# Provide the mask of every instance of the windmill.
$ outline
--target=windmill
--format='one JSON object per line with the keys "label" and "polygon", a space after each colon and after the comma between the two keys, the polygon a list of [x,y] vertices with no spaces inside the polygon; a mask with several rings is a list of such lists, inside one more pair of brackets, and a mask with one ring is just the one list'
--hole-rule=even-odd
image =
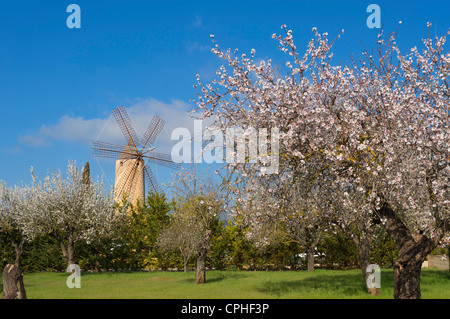
{"label": "windmill", "polygon": [[[170,155],[155,152],[154,144],[165,123],[163,119],[157,115],[153,117],[143,137],[140,139],[137,135],[126,111],[122,105],[113,110],[113,115],[119,126],[126,141],[126,145],[122,146],[100,141],[94,141],[92,149],[94,157],[112,158],[116,159],[114,197],[116,202],[120,202],[124,197],[135,205],[139,201],[143,202],[145,199],[145,184],[152,188],[152,190],[156,192],[160,190],[159,186],[148,164],[148,162],[175,169],[180,165],[173,161]],[[147,160],[147,165],[144,161]]]}

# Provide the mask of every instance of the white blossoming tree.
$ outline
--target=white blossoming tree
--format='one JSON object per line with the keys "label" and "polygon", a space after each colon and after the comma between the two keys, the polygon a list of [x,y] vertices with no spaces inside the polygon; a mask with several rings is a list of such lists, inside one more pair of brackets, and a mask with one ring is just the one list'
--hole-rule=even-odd
{"label": "white blossoming tree", "polygon": [[[346,66],[332,65],[332,46],[327,33],[319,34],[316,29],[304,55],[299,55],[291,31],[282,26],[285,36],[272,35],[279,42],[281,50],[289,55],[286,65],[288,74],[282,77],[270,60],[254,64],[255,50],[248,56],[221,50],[213,37],[215,46],[212,51],[226,62],[217,72],[219,79],[204,85],[198,76],[197,105],[204,117],[216,116],[215,125],[224,129],[230,126],[265,128],[279,127],[280,133],[280,168],[292,172],[294,178],[299,175],[311,175],[310,183],[321,187],[341,190],[325,196],[335,208],[343,203],[345,211],[358,215],[367,214],[379,219],[396,244],[400,254],[394,265],[394,298],[420,298],[420,275],[422,262],[448,233],[450,222],[450,137],[449,121],[450,111],[450,89],[449,85],[450,53],[443,50],[448,33],[424,39],[421,52],[415,46],[404,55],[397,44],[395,33],[386,38],[381,31],[378,39],[376,54],[365,52],[361,58]],[[348,190],[359,192],[365,200],[354,202],[350,196],[344,203],[341,197]],[[317,195],[317,201],[326,200]],[[325,189],[318,194],[328,194]]]}
{"label": "white blossoming tree", "polygon": [[84,240],[90,242],[109,235],[117,223],[121,221],[123,214],[116,210],[111,192],[107,192],[101,183],[86,183],[81,172],[77,169],[75,163],[69,162],[66,179],[60,172],[51,174],[42,181],[38,181],[33,172],[33,183],[30,188],[31,192],[30,198],[20,217],[20,222],[23,226],[24,234],[30,238],[35,238],[41,235],[47,234],[55,238],[59,243],[64,257],[68,265],[75,264],[74,255],[74,246],[77,241]]}

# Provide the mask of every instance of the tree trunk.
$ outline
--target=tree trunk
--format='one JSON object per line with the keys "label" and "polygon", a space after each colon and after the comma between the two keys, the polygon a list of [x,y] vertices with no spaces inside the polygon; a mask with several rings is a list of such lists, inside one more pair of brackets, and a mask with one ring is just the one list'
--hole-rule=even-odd
{"label": "tree trunk", "polygon": [[74,258],[74,254],[73,243],[68,242],[67,247],[62,240],[61,242],[60,240],[60,246],[64,257],[67,262],[68,265],[75,264]]}
{"label": "tree trunk", "polygon": [[420,282],[421,266],[424,259],[419,262],[415,262],[411,260],[405,263],[398,260],[394,263],[394,298],[399,299],[421,299]]}
{"label": "tree trunk", "polygon": [[95,246],[98,244],[94,243],[90,246],[91,252],[92,256],[93,254],[94,259],[93,261],[94,267],[93,271],[96,273],[100,272],[100,265],[101,267],[100,258],[100,253],[99,251]]}
{"label": "tree trunk", "polygon": [[[58,241],[64,257],[68,265],[69,266],[73,264],[75,264],[74,255],[74,245],[75,241],[73,237],[73,229],[68,229],[68,233],[66,238],[62,237],[58,233],[54,232],[50,233],[49,235],[56,239]],[[64,240],[67,239],[67,246],[65,245]]]}
{"label": "tree trunk", "polygon": [[339,225],[348,238],[350,238],[353,243],[358,249],[358,253],[360,268],[362,272],[367,292],[372,295],[382,295],[379,289],[368,284],[368,279],[371,274],[368,270],[369,265],[371,265],[370,254],[370,247],[371,243],[370,239],[372,235],[369,228],[368,230],[364,225],[366,223],[360,223],[359,226],[360,236],[357,236],[347,225],[343,224]]}
{"label": "tree trunk", "polygon": [[206,230],[202,243],[201,243],[197,253],[197,259],[196,278],[196,282],[197,284],[201,284],[206,283],[206,266],[205,266],[207,254],[209,247],[209,243],[212,235],[212,231],[210,230]]}
{"label": "tree trunk", "polygon": [[308,272],[312,272],[314,269],[314,247],[310,247],[307,252],[307,270]]}
{"label": "tree trunk", "polygon": [[206,259],[203,254],[200,257],[200,253],[197,259],[196,278],[196,282],[197,284],[201,284],[206,283],[206,278],[205,259]]}
{"label": "tree trunk", "polygon": [[188,263],[189,259],[188,257],[184,257],[184,272],[187,273],[188,271]]}
{"label": "tree trunk", "polygon": [[24,286],[23,281],[23,277],[20,271],[19,267],[8,263],[4,269],[3,274],[3,288],[2,299],[26,299],[26,295]]}
{"label": "tree trunk", "polygon": [[94,263],[94,272],[97,273],[100,271],[100,262],[96,259]]}
{"label": "tree trunk", "polygon": [[59,242],[63,255],[68,265],[70,265],[75,264],[74,255],[74,241],[71,235],[67,237],[67,245],[65,245],[64,241],[62,238],[56,237],[56,238]]}
{"label": "tree trunk", "polygon": [[11,237],[12,244],[14,248],[16,256],[14,264],[17,267],[21,266],[20,265],[20,260],[23,253],[23,247],[25,240],[23,237],[19,243],[17,242],[12,238]]}
{"label": "tree trunk", "polygon": [[421,298],[420,283],[421,266],[426,257],[437,245],[442,236],[441,233],[432,240],[425,236],[419,236],[415,240],[405,225],[388,204],[385,202],[379,211],[381,217],[386,219],[384,226],[394,241],[399,251],[398,259],[394,262],[394,299],[417,299]]}
{"label": "tree trunk", "polygon": [[184,248],[183,250],[183,247],[179,247],[179,249],[182,255],[183,259],[184,272],[187,273],[188,271],[188,265],[191,253],[190,249]]}
{"label": "tree trunk", "polygon": [[312,272],[314,269],[315,265],[314,254],[314,250],[315,248],[318,244],[321,238],[322,232],[323,231],[318,231],[320,232],[314,233],[315,237],[312,243],[310,242],[309,241],[309,246],[307,250],[307,270],[308,272]]}
{"label": "tree trunk", "polygon": [[362,271],[367,292],[372,295],[376,296],[377,295],[381,295],[380,289],[369,284],[368,280],[372,273],[368,271],[371,264],[370,257],[370,242],[365,236],[361,236],[358,241],[358,251],[359,255],[360,267]]}

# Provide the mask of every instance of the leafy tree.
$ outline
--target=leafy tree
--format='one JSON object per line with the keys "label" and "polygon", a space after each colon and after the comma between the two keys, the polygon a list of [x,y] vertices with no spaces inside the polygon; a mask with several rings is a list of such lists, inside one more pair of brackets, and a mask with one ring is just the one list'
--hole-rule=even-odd
{"label": "leafy tree", "polygon": [[210,248],[208,254],[208,258],[207,265],[211,268],[222,270],[226,269],[228,267],[229,259],[229,243],[228,239],[225,235],[225,227],[226,221],[217,219],[213,222],[212,231],[212,236],[210,244]]}
{"label": "leafy tree", "polygon": [[[42,235],[37,237],[25,245],[21,264],[22,269],[26,272],[58,271],[65,271],[67,266],[67,262],[61,253],[60,245],[56,239],[48,235]],[[82,251],[76,247],[75,252],[75,256],[76,260],[81,260],[80,254]],[[83,266],[80,261],[79,266],[84,269],[84,264]]]}
{"label": "leafy tree", "polygon": [[155,268],[160,266],[161,255],[157,248],[157,242],[159,235],[163,228],[167,227],[170,217],[169,213],[171,212],[174,206],[174,201],[168,201],[164,193],[158,193],[150,192],[144,204],[139,203],[138,206],[132,206],[123,231],[123,235],[127,244],[131,258],[134,262],[137,268]]}

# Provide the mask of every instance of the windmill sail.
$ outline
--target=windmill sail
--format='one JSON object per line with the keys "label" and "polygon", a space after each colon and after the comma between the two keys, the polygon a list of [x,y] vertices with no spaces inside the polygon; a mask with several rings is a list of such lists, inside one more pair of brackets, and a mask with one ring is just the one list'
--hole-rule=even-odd
{"label": "windmill sail", "polygon": [[154,144],[164,125],[165,121],[160,117],[155,115],[151,121],[142,139],[139,139],[124,106],[120,106],[113,110],[114,117],[124,137],[127,142],[126,146],[122,146],[100,141],[94,141],[92,148],[94,157],[111,158],[116,159],[115,182],[114,192],[115,202],[121,202],[124,198],[135,205],[139,201],[143,202],[145,199],[145,184],[152,191],[157,192],[161,190],[149,166],[145,161],[174,169],[178,168],[179,164],[174,162],[170,155],[154,152]]}

